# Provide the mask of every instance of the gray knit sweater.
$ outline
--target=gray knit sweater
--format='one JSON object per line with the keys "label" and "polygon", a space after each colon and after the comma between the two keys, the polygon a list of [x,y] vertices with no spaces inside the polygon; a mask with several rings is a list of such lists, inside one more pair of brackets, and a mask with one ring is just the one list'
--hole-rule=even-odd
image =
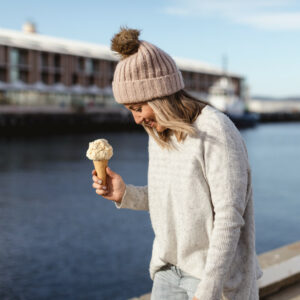
{"label": "gray knit sweater", "polygon": [[178,150],[169,150],[160,148],[153,138],[149,137],[149,153],[148,186],[139,187],[131,185],[126,185],[126,191],[121,204],[116,204],[116,208],[125,208],[137,210],[149,210],[152,226],[155,234],[149,271],[152,281],[158,269],[167,263],[172,264],[195,277],[201,279],[194,296],[201,300],[259,300],[257,280],[263,275],[258,262],[255,249],[255,231],[251,175],[246,146],[239,132],[230,119],[223,113],[207,105],[194,123],[197,133],[196,137],[188,136],[183,143],[179,143],[174,135],[171,137]]}

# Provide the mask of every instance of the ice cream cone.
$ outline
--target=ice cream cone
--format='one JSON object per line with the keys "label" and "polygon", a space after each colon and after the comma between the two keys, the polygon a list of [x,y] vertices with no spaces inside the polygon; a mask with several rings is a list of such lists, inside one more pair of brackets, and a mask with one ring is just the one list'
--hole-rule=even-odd
{"label": "ice cream cone", "polygon": [[106,185],[106,168],[108,164],[108,160],[104,160],[96,161],[95,160],[93,161],[95,168],[95,169],[97,173],[97,177],[101,179],[102,181],[102,185]]}

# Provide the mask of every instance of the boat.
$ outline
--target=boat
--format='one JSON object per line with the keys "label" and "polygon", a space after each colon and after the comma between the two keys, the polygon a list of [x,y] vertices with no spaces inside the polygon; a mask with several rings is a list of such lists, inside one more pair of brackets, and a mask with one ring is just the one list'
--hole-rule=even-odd
{"label": "boat", "polygon": [[224,75],[211,86],[208,93],[207,100],[210,104],[227,115],[235,124],[239,128],[253,127],[258,123],[259,119],[259,114],[248,112],[246,109],[245,101],[243,101],[240,97],[236,95],[235,91],[235,87],[231,79]]}

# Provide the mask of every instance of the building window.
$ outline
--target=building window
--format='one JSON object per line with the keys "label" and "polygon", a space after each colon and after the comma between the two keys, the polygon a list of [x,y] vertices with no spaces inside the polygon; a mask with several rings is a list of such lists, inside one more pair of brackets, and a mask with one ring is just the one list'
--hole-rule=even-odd
{"label": "building window", "polygon": [[214,84],[215,78],[214,80],[214,75],[208,75],[207,81],[208,83],[208,87],[210,87]]}
{"label": "building window", "polygon": [[189,89],[193,88],[193,73],[191,72],[187,72],[186,71],[182,72],[182,73],[184,80],[184,82],[187,88],[191,88]]}
{"label": "building window", "polygon": [[4,68],[0,68],[0,81],[4,82],[8,81],[6,79],[6,69]]}
{"label": "building window", "polygon": [[55,73],[54,76],[54,83],[60,83],[61,81],[61,74],[59,73]]}
{"label": "building window", "polygon": [[18,63],[21,65],[28,65],[28,50],[19,50],[19,59]]}
{"label": "building window", "polygon": [[115,66],[115,62],[110,62],[110,67],[112,71],[113,72],[114,72]]}
{"label": "building window", "polygon": [[18,65],[19,57],[19,53],[18,49],[14,48],[11,48],[10,51],[9,55],[10,57],[9,62],[10,60],[10,70],[9,72],[10,82],[15,82],[19,80],[19,72]]}
{"label": "building window", "polygon": [[41,55],[41,66],[44,67],[48,67],[49,65],[49,58],[48,60],[49,56],[48,53],[44,52],[42,52]]}
{"label": "building window", "polygon": [[19,79],[19,72],[18,68],[11,67],[10,70],[10,82],[13,82],[11,83],[18,81]]}
{"label": "building window", "polygon": [[85,65],[85,72],[88,76],[89,75],[91,74],[93,70],[93,66],[92,63],[93,63],[91,59],[90,58],[86,58]]}
{"label": "building window", "polygon": [[10,52],[10,64],[14,66],[18,65],[19,59],[19,53],[18,49],[12,48]]}
{"label": "building window", "polygon": [[95,84],[95,80],[94,76],[89,76],[88,79],[88,85],[90,85],[90,86]]}
{"label": "building window", "polygon": [[61,56],[59,54],[55,54],[54,57],[54,64],[55,68],[60,68],[61,66]]}
{"label": "building window", "polygon": [[49,74],[46,72],[42,72],[41,77],[41,81],[46,84],[50,83],[49,82]]}
{"label": "building window", "polygon": [[73,73],[72,76],[72,84],[75,85],[79,83],[79,79],[77,74],[75,73]]}
{"label": "building window", "polygon": [[208,75],[204,74],[201,74],[200,80],[200,84],[201,88],[206,89],[208,85]]}
{"label": "building window", "polygon": [[6,47],[1,45],[0,46],[0,64],[6,64]]}
{"label": "building window", "polygon": [[99,60],[93,59],[92,62],[92,72],[96,73],[100,72],[100,64]]}
{"label": "building window", "polygon": [[115,69],[116,65],[115,62],[111,61],[109,64],[109,69],[110,67],[109,73],[113,76]]}
{"label": "building window", "polygon": [[20,80],[25,83],[28,83],[29,81],[29,75],[28,71],[20,71]]}
{"label": "building window", "polygon": [[85,66],[84,62],[84,58],[83,57],[79,57],[78,60],[78,71],[82,72],[83,70],[84,72],[84,64]]}

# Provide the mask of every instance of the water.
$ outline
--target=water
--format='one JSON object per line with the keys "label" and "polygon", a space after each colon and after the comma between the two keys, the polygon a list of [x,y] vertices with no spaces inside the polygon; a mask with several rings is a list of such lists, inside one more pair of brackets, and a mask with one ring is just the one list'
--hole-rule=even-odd
{"label": "water", "polygon": [[[148,212],[116,209],[114,203],[100,197],[93,191],[91,177],[92,164],[85,156],[88,142],[97,138],[107,138],[114,148],[114,155],[110,162],[110,167],[121,175],[127,183],[144,186],[147,182],[147,135],[142,132],[114,133],[102,133],[97,134],[41,138],[0,140],[0,229],[0,299],[19,300],[70,300],[126,299],[151,291],[152,282],[149,276],[148,267],[151,256],[153,235]],[[261,124],[258,128],[241,131],[248,148],[252,171],[254,190],[257,252],[260,253],[299,240],[299,213],[300,123]]]}

